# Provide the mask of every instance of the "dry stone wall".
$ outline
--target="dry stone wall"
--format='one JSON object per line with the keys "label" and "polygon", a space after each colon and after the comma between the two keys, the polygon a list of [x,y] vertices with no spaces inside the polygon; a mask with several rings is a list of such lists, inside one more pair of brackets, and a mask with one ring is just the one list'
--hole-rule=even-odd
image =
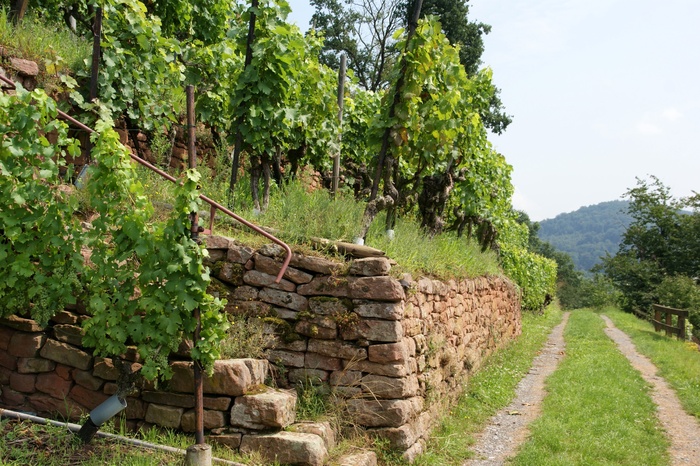
{"label": "dry stone wall", "polygon": [[346,262],[295,254],[280,284],[273,282],[281,267],[283,251],[272,244],[255,251],[226,238],[212,237],[207,241],[213,274],[220,283],[220,296],[228,300],[227,312],[250,319],[261,319],[274,337],[267,349],[268,359],[276,368],[278,386],[291,388],[299,384],[325,385],[341,399],[353,422],[387,438],[395,449],[402,450],[409,459],[421,452],[438,403],[425,403],[432,400],[449,401],[460,392],[459,386],[486,356],[521,332],[520,300],[518,289],[503,277],[486,277],[445,283],[425,278],[414,281],[410,275],[395,276],[391,274],[392,261],[384,257],[357,259]]}
{"label": "dry stone wall", "polygon": [[[329,425],[295,423],[296,384],[322,385],[334,393],[355,424],[387,439],[409,459],[421,452],[440,400],[448,400],[459,393],[460,385],[485,356],[521,332],[519,292],[508,280],[497,276],[445,283],[425,278],[415,281],[409,276],[392,276],[390,259],[379,257],[341,261],[295,253],[281,283],[273,283],[281,266],[283,251],[273,244],[254,250],[225,237],[205,237],[213,279],[211,291],[228,301],[224,312],[263,325],[268,335],[267,360],[242,359],[217,361],[212,378],[205,380],[204,424],[212,440],[246,451],[262,449],[278,455],[298,451],[305,459],[286,458],[287,463],[322,464],[334,440]],[[112,360],[96,357],[81,345],[80,323],[89,317],[87,310],[77,307],[57,314],[45,330],[29,319],[15,316],[0,321],[0,401],[4,407],[75,419],[117,392],[118,369]],[[173,379],[157,389],[146,382],[129,398],[125,416],[131,428],[158,425],[190,432],[194,431],[193,365],[180,354],[172,356]],[[134,351],[122,356],[129,369],[138,370],[141,361]],[[263,385],[271,373],[276,375],[276,389]],[[299,447],[289,448],[291,441],[299,441]]]}

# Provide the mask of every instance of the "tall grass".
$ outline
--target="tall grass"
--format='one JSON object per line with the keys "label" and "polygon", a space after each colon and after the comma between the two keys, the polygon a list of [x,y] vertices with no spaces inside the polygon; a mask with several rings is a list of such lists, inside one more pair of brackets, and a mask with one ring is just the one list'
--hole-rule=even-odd
{"label": "tall grass", "polygon": [[649,386],[604,332],[604,321],[592,311],[582,310],[573,312],[565,331],[566,355],[559,368],[546,380],[548,394],[543,403],[542,415],[531,425],[531,436],[511,463],[515,465],[643,465],[668,465],[669,458],[667,452],[669,444],[655,414],[656,408],[649,395]]}
{"label": "tall grass", "polygon": [[648,357],[659,368],[659,373],[673,388],[677,394],[685,411],[700,419],[700,353],[697,346],[692,343],[679,341],[675,338],[666,337],[663,333],[655,332],[651,324],[632,315],[613,308],[606,308],[602,312],[610,318],[617,326],[631,337],[638,351]]}
{"label": "tall grass", "polygon": [[14,25],[8,18],[8,11],[0,7],[0,45],[8,49],[9,54],[26,59],[35,61],[46,69],[52,74],[65,73],[73,74],[77,70],[85,68],[84,61],[91,56],[91,43],[68,30],[64,24],[39,18],[29,12],[18,25]]}

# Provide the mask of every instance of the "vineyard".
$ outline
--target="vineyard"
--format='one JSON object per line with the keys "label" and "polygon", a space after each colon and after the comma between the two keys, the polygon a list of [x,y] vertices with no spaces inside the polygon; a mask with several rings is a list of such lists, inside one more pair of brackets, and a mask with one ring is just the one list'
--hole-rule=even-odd
{"label": "vineyard", "polygon": [[[218,183],[225,177],[227,186],[219,191],[233,211],[252,208],[256,214],[275,209],[270,191],[283,192],[305,173],[312,173],[337,198],[354,198],[364,213],[347,239],[369,241],[368,232],[378,220],[385,221],[385,245],[399,222],[412,220],[427,242],[442,235],[467,249],[473,244],[498,253],[503,272],[521,288],[524,309],[538,310],[554,295],[556,268],[554,262],[527,251],[528,231],[512,209],[511,166],[490,144],[483,120],[494,92],[489,68],[468,75],[459,60],[459,49],[451,45],[434,16],[412,23],[393,37],[397,57],[388,69],[386,87],[371,91],[360,86],[351,69],[342,87],[343,117],[338,119],[338,72],[318,61],[324,38],[313,29],[305,35],[285,21],[290,8],[284,0],[253,0],[252,4],[215,0],[152,2],[107,0],[72,2],[70,8],[77,38],[93,38],[92,26],[98,14],[102,19],[99,67],[90,68],[91,60],[70,68],[57,53],[43,59],[48,90],[60,104],[39,90],[0,95],[2,193],[7,202],[1,209],[0,269],[7,279],[0,285],[5,315],[30,309],[32,317],[43,323],[64,304],[79,299],[87,303],[93,316],[87,325],[85,342],[104,355],[123,354],[128,340],[136,345],[147,363],[142,372],[148,378],[167,375],[166,355],[177,346],[181,335],[194,332],[193,309],[201,309],[203,335],[192,356],[209,368],[227,324],[218,311],[223,304],[207,293],[208,271],[202,264],[203,249],[189,237],[189,212],[198,211],[198,193],[216,182],[190,170],[179,173],[180,183],[169,202],[174,206],[166,219],[153,220],[153,203],[114,127],[124,127],[148,136],[151,141],[166,141],[184,125],[184,86],[195,84],[197,127],[205,130],[217,151]],[[64,183],[74,181],[79,168],[68,163],[80,154],[80,144],[55,114],[59,106],[98,131],[92,138],[90,179],[84,188],[98,216],[86,230],[75,216],[77,197],[65,194]],[[67,10],[66,1],[33,1],[27,13],[34,18],[61,18]],[[96,94],[90,92],[90,73],[96,71]],[[337,177],[332,169],[335,156],[341,161]],[[13,28],[5,10],[3,28]],[[135,288],[141,292],[141,299],[132,299]],[[91,249],[89,262],[80,254]]]}

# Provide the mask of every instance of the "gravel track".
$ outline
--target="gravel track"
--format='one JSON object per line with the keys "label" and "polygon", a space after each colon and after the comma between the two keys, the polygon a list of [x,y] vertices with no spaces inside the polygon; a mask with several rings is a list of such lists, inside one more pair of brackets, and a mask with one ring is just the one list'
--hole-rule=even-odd
{"label": "gravel track", "polygon": [[564,313],[562,322],[555,327],[550,334],[547,341],[539,355],[534,359],[532,368],[517,386],[514,400],[506,407],[493,416],[484,431],[477,435],[477,442],[473,449],[476,453],[476,457],[465,462],[463,466],[498,466],[503,465],[507,458],[513,455],[524,440],[528,432],[528,425],[539,416],[541,403],[546,394],[544,383],[546,379],[557,367],[564,354],[565,348],[563,332],[568,320],[570,313]]}

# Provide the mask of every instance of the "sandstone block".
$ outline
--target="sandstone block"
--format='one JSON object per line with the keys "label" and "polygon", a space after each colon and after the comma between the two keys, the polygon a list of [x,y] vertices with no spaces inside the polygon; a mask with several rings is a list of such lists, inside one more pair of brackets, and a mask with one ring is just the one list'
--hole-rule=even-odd
{"label": "sandstone block", "polygon": [[34,77],[38,76],[39,72],[39,68],[37,63],[33,61],[14,57],[10,57],[10,66],[17,71],[19,75],[27,77]]}
{"label": "sandstone block", "polygon": [[257,270],[249,270],[243,276],[243,281],[248,285],[258,287],[266,287],[283,291],[292,292],[296,289],[296,285],[292,282],[283,278],[279,283],[275,283],[276,276],[261,272]]}
{"label": "sandstone block", "polygon": [[396,321],[391,321],[371,319],[363,319],[353,324],[346,326],[341,330],[341,335],[344,340],[351,340],[364,339],[377,342],[400,342],[403,338],[403,328],[400,322]]}
{"label": "sandstone block", "polygon": [[93,370],[93,375],[104,380],[112,381],[116,381],[119,375],[119,370],[114,367],[112,359],[108,358],[96,358]]}
{"label": "sandstone block", "polygon": [[233,239],[227,237],[212,235],[207,236],[203,235],[202,236],[203,241],[207,249],[229,249]]}
{"label": "sandstone block", "polygon": [[402,363],[407,361],[409,354],[405,339],[400,342],[383,344],[370,345],[367,350],[369,361],[379,363]]}
{"label": "sandstone block", "polygon": [[18,392],[27,393],[32,393],[35,391],[36,375],[32,374],[24,374],[14,373],[10,375],[10,388]]}
{"label": "sandstone block", "polygon": [[73,346],[64,343],[49,339],[45,343],[40,352],[41,356],[47,359],[69,366],[84,370],[89,369],[92,365],[92,357],[87,353]]}
{"label": "sandstone block", "polygon": [[54,334],[56,339],[63,342],[76,346],[81,346],[82,344],[83,331],[81,327],[73,325],[67,324],[58,324],[54,326]]}
{"label": "sandstone block", "polygon": [[362,377],[362,372],[354,370],[346,370],[342,371],[336,371],[332,373],[330,379],[330,383],[332,387],[343,386],[360,386],[361,381]]}
{"label": "sandstone block", "polygon": [[274,364],[281,364],[287,367],[304,367],[304,363],[305,355],[303,352],[297,352],[278,350],[272,350],[268,352],[268,360]]}
{"label": "sandstone block", "polygon": [[18,358],[17,365],[17,371],[22,374],[37,373],[43,373],[52,371],[56,368],[56,363],[52,361],[46,359],[40,358]]}
{"label": "sandstone block", "polygon": [[377,458],[376,453],[372,451],[367,451],[369,452],[352,453],[341,456],[338,460],[338,466],[377,466]]}
{"label": "sandstone block", "polygon": [[371,257],[367,258],[362,258],[353,260],[348,273],[351,275],[370,276],[380,276],[387,275],[391,268],[391,264],[388,258],[384,257]]}
{"label": "sandstone block", "polygon": [[172,406],[186,408],[193,408],[195,405],[195,400],[193,395],[145,390],[141,393],[141,398],[146,402],[162,405]]}
{"label": "sandstone block", "polygon": [[352,310],[352,304],[350,300],[333,297],[311,297],[309,300],[309,308],[314,314],[328,316],[333,316],[344,315]]}
{"label": "sandstone block", "polygon": [[0,366],[9,370],[12,371],[16,370],[18,358],[10,355],[5,351],[0,351]]}
{"label": "sandstone block", "polygon": [[387,276],[380,277],[361,277],[350,280],[350,297],[356,299],[371,299],[379,301],[401,301],[406,298],[403,288],[397,279]]}
{"label": "sandstone block", "polygon": [[236,398],[230,412],[230,424],[234,426],[260,430],[271,427],[278,428],[284,428],[293,423],[296,415],[296,404],[297,396],[295,390],[277,390],[267,388],[265,392],[243,396]]}
{"label": "sandstone block", "polygon": [[307,350],[312,353],[317,353],[321,355],[349,360],[362,360],[367,358],[367,350],[348,343],[332,340],[310,339],[308,342]]}
{"label": "sandstone block", "polygon": [[295,311],[303,311],[308,309],[308,300],[299,294],[266,288],[259,292],[259,299],[265,302],[278,306],[294,310]]}
{"label": "sandstone block", "polygon": [[[239,359],[231,360],[219,360],[214,363],[214,371],[211,377],[204,378],[203,387],[205,393],[234,396],[240,396],[247,392],[251,386],[255,385],[250,370],[246,364],[245,360]],[[174,392],[191,393],[194,386],[194,381],[193,364],[189,362],[177,361],[170,364],[173,371],[173,376],[169,382],[169,389]]]}
{"label": "sandstone block", "polygon": [[227,397],[204,397],[203,403],[203,407],[206,409],[218,411],[228,411],[230,407],[231,402],[231,398]]}
{"label": "sandstone block", "polygon": [[69,394],[69,397],[76,402],[90,410],[93,409],[106,400],[109,397],[102,392],[89,390],[79,385],[74,385]]}
{"label": "sandstone block", "polygon": [[0,325],[0,350],[5,351],[7,350],[9,345],[10,345],[10,341],[15,332],[11,329]]}
{"label": "sandstone block", "polygon": [[312,369],[318,369],[332,371],[338,371],[342,369],[343,365],[340,359],[321,355],[314,353],[307,352],[305,356],[305,367]]}
{"label": "sandstone block", "polygon": [[[255,263],[255,269],[259,271],[276,277],[280,270],[281,270],[282,262],[260,254],[256,254],[252,257]],[[313,275],[307,273],[292,267],[288,267],[283,277],[284,278],[296,284],[302,284],[310,282],[313,277]]]}
{"label": "sandstone block", "polygon": [[78,420],[84,411],[81,407],[67,399],[64,398],[58,399],[46,394],[40,393],[35,393],[28,396],[26,400],[33,409],[39,414],[53,417],[60,416],[66,419],[73,420]]}
{"label": "sandstone block", "polygon": [[374,363],[366,360],[357,362],[352,365],[352,369],[372,374],[381,375],[389,377],[405,377],[411,373],[410,369],[407,364],[384,364]]}
{"label": "sandstone block", "polygon": [[240,448],[242,453],[258,452],[266,459],[271,462],[276,461],[283,464],[291,464],[311,466],[323,466],[328,454],[323,441],[319,436],[313,434],[288,432],[282,432],[260,436],[245,435],[242,440]]}
{"label": "sandstone block", "polygon": [[332,319],[320,316],[309,320],[301,320],[297,322],[294,328],[297,333],[306,336],[319,339],[334,340],[337,336],[337,323]]}
{"label": "sandstone block", "polygon": [[53,373],[45,373],[37,376],[36,385],[36,389],[40,391],[48,394],[57,399],[62,400],[68,396],[73,385],[71,381],[65,380]]}
{"label": "sandstone block", "polygon": [[307,433],[317,435],[323,439],[325,447],[329,451],[335,447],[335,433],[329,422],[313,422],[306,421],[292,424],[288,430],[294,432]]}
{"label": "sandstone block", "polygon": [[25,332],[34,333],[42,332],[43,328],[37,324],[34,320],[20,317],[14,315],[4,318],[0,318],[0,324],[13,329]]}
{"label": "sandstone block", "polygon": [[222,262],[218,271],[217,272],[216,277],[223,282],[231,284],[235,286],[243,285],[243,276],[245,272],[244,268],[241,264],[237,263],[229,262]]}
{"label": "sandstone block", "polygon": [[290,265],[294,267],[326,275],[331,275],[340,271],[343,266],[339,263],[325,258],[310,256],[306,256],[297,254],[293,254]]}
{"label": "sandstone block", "polygon": [[368,427],[398,427],[408,422],[416,413],[414,405],[408,400],[382,400],[360,399],[352,399],[347,401],[347,406],[349,413],[357,424]]}
{"label": "sandstone block", "polygon": [[8,348],[8,353],[13,356],[27,358],[32,358],[36,357],[47,339],[44,333],[31,333],[15,332],[11,337]]}
{"label": "sandstone block", "polygon": [[388,320],[401,320],[404,316],[404,307],[403,303],[399,302],[394,303],[378,302],[363,300],[354,300],[354,312],[361,317]]}
{"label": "sandstone block", "polygon": [[240,264],[245,264],[251,259],[253,255],[253,251],[251,248],[231,243],[227,255],[227,260]]}
{"label": "sandstone block", "polygon": [[180,427],[182,417],[184,410],[183,408],[179,408],[155,404],[150,404],[146,411],[145,421],[149,423],[158,425],[162,427],[172,428],[176,428]]}
{"label": "sandstone block", "polygon": [[208,437],[209,441],[215,443],[226,446],[232,449],[236,450],[240,448],[242,438],[242,434],[238,433],[231,433],[233,434],[228,434],[212,435]]}
{"label": "sandstone block", "polygon": [[414,374],[406,377],[396,378],[370,374],[363,377],[362,382],[363,392],[368,394],[373,397],[388,399],[394,399],[414,397],[419,394],[419,386],[417,376]]}
{"label": "sandstone block", "polygon": [[258,299],[258,289],[247,285],[236,287],[232,294],[232,298],[236,300],[245,301],[250,301]]}
{"label": "sandstone block", "polygon": [[[203,425],[204,429],[209,430],[220,428],[227,425],[227,414],[220,411],[205,410],[203,412]],[[190,410],[183,413],[181,420],[181,429],[186,432],[195,432],[196,430],[195,410]]]}
{"label": "sandstone block", "polygon": [[68,311],[63,310],[58,312],[53,316],[52,316],[50,320],[55,323],[62,324],[76,324],[81,320],[78,315]]}

